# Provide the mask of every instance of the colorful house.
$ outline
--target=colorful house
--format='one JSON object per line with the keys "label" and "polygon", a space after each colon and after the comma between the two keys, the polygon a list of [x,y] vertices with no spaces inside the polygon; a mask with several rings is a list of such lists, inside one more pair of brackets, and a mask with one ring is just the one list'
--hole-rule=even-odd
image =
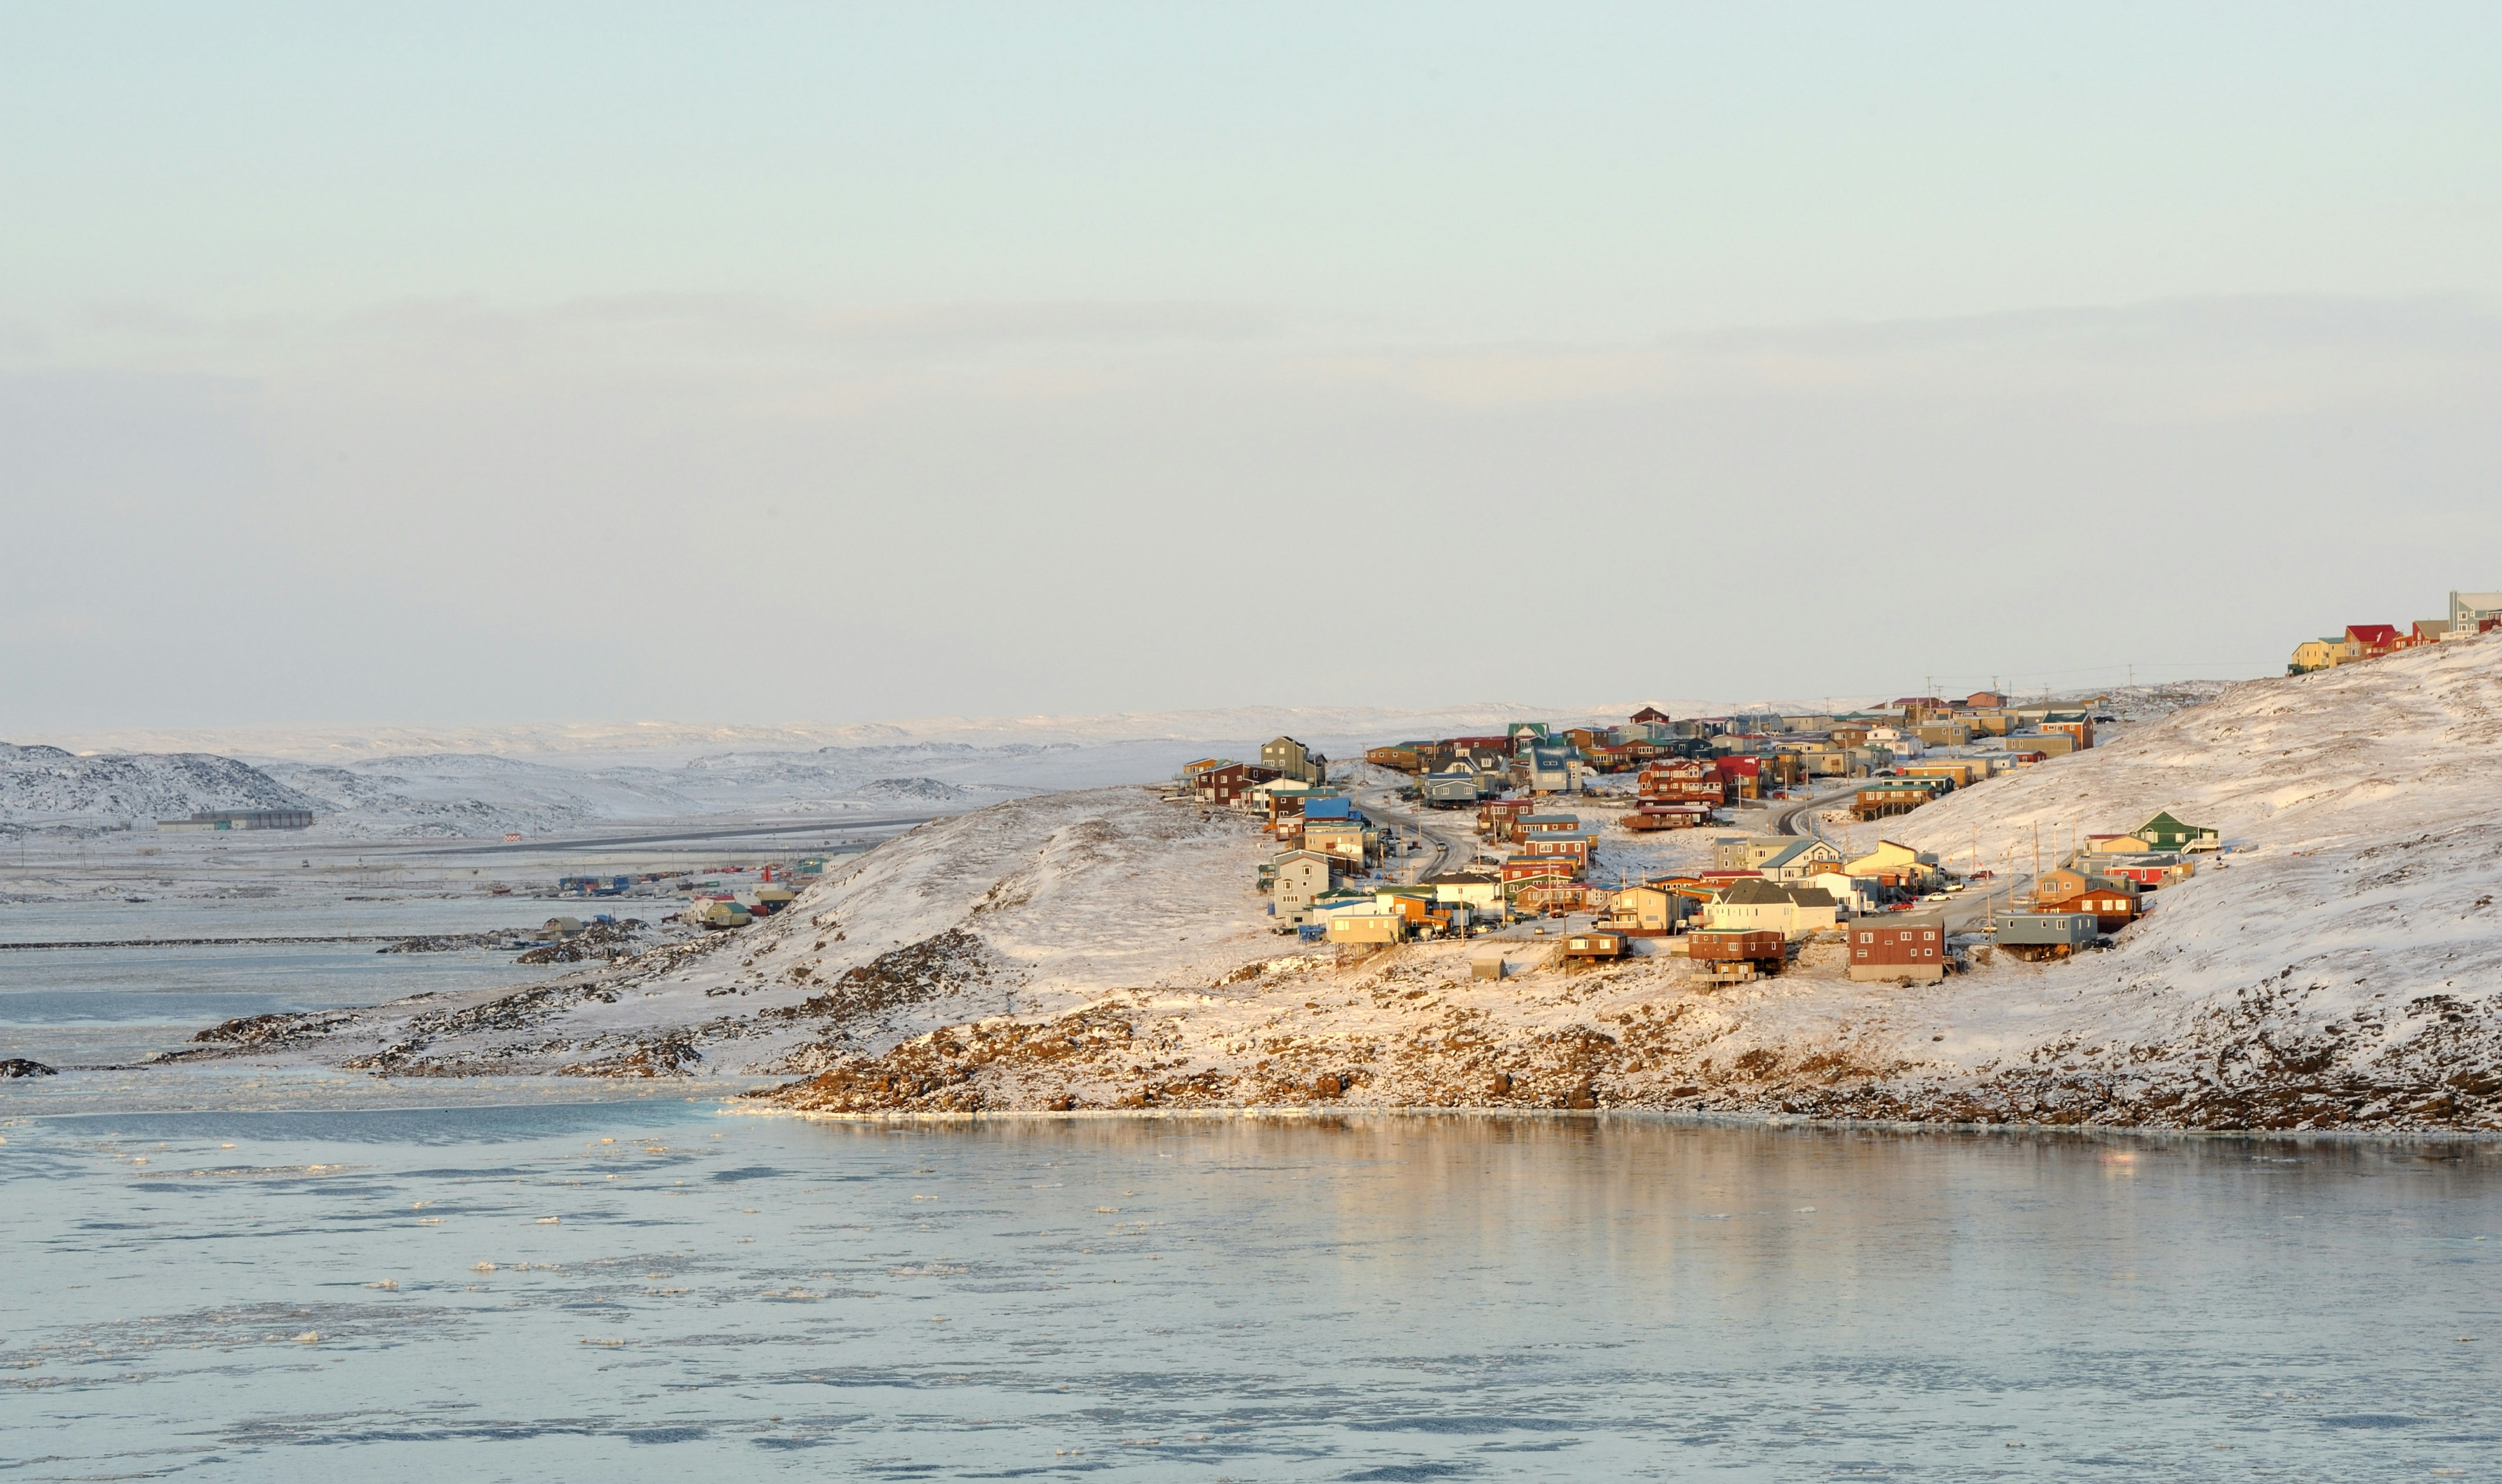
{"label": "colorful house", "polygon": [[1905,979],[1940,981],[1952,958],[1943,918],[1935,914],[1910,914],[1885,923],[1864,922],[1854,926],[1849,934],[1848,977],[1855,981]]}
{"label": "colorful house", "polygon": [[2287,668],[2289,674],[2299,675],[2331,668],[2342,662],[2345,652],[2343,635],[2306,641],[2296,646]]}
{"label": "colorful house", "polygon": [[2214,828],[2187,825],[2166,811],[2159,813],[2132,832],[2145,843],[2147,850],[2162,852],[2212,851],[2220,845],[2219,832]]}
{"label": "colorful house", "polygon": [[2406,637],[2391,624],[2348,625],[2344,637],[2350,661],[2379,658],[2408,647]]}

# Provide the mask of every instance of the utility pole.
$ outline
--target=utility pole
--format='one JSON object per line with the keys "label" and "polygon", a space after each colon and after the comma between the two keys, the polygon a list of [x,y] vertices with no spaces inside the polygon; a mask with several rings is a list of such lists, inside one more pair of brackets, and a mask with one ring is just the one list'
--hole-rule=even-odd
{"label": "utility pole", "polygon": [[2042,872],[2041,863],[2040,831],[2038,818],[2034,826],[2034,877],[2038,887],[2038,880]]}

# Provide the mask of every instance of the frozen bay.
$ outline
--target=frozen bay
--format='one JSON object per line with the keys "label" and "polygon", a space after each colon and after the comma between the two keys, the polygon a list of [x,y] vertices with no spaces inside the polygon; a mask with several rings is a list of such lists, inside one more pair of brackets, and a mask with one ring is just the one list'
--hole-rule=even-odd
{"label": "frozen bay", "polygon": [[579,1088],[522,1083],[436,1089],[184,1073],[122,1076],[185,1084],[232,1111],[116,1112],[140,1091],[68,1076],[0,1092],[10,1324],[0,1362],[0,1467],[9,1477],[670,1476],[728,1462],[750,1475],[1271,1479],[1577,1478],[2386,1477],[2490,1472],[2497,1446],[2502,1150],[2486,1144],[1976,1134],[1702,1125],[1650,1118],[1019,1119],[967,1124],[853,1124],[727,1115],[715,1100],[585,1100]]}

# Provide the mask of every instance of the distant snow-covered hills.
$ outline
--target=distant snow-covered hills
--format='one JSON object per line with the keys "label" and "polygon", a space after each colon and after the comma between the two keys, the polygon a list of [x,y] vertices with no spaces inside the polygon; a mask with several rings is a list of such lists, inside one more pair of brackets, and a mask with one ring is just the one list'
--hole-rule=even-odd
{"label": "distant snow-covered hills", "polygon": [[184,817],[200,810],[321,808],[321,802],[236,759],[200,753],[74,755],[56,747],[0,744],[0,826],[38,826],[57,822],[102,825]]}
{"label": "distant snow-covered hills", "polygon": [[584,765],[639,762],[665,766],[711,757],[787,756],[817,750],[863,755],[882,749],[951,747],[980,751],[1013,748],[1242,745],[1288,733],[1339,757],[1346,749],[1404,739],[1500,731],[1507,722],[1537,720],[1570,724],[1618,722],[1647,703],[1679,717],[1749,711],[1821,711],[1828,701],[1648,698],[1571,705],[1475,701],[1430,708],[1251,706],[1181,711],[971,718],[956,717],[854,724],[718,725],[664,723],[529,725],[500,727],[259,728],[126,732],[49,738],[81,749],[146,751],[199,749],[248,757],[345,764],[405,756],[480,755]]}

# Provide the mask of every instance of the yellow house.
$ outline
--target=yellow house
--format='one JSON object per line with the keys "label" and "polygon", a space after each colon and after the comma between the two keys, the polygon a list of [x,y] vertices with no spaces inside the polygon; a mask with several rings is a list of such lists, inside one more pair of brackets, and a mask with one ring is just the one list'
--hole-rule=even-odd
{"label": "yellow house", "polygon": [[2091,853],[2110,855],[2152,853],[2155,847],[2143,837],[2129,834],[2090,835],[2085,839],[2087,848]]}
{"label": "yellow house", "polygon": [[1313,821],[1305,824],[1302,839],[1304,849],[1348,860],[1361,867],[1368,858],[1366,827],[1362,823],[1343,821]]}
{"label": "yellow house", "polygon": [[1397,912],[1339,911],[1332,914],[1328,920],[1328,938],[1332,943],[1360,945],[1392,944],[1403,942],[1406,934],[1406,921]]}
{"label": "yellow house", "polygon": [[2345,661],[2348,657],[2346,641],[2342,637],[2308,640],[2296,647],[2288,667],[2289,672],[2298,674],[2335,666]]}
{"label": "yellow house", "polygon": [[1875,877],[1888,884],[1896,884],[1912,890],[1925,890],[1939,872],[1937,857],[1924,855],[1899,843],[1880,840],[1876,850],[1843,866],[1843,874],[1854,877]]}
{"label": "yellow house", "polygon": [[1636,886],[1619,891],[1613,894],[1606,926],[1618,930],[1644,935],[1666,935],[1690,910],[1688,897],[1652,886]]}

